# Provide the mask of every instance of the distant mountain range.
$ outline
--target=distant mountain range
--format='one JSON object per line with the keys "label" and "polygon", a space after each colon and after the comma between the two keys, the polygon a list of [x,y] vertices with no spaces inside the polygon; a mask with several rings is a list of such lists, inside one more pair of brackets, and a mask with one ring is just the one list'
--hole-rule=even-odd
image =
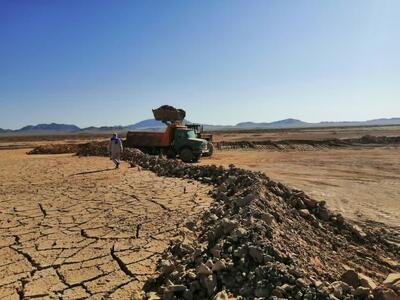
{"label": "distant mountain range", "polygon": [[331,122],[325,121],[317,123],[310,123],[295,119],[290,118],[269,123],[261,123],[247,122],[239,123],[233,127],[235,128],[246,129],[260,129],[295,128],[320,127],[331,127],[354,126],[372,126],[376,125],[380,126],[387,125],[400,125],[400,118],[386,118],[376,119],[365,121],[345,121]]}
{"label": "distant mountain range", "polygon": [[68,124],[64,124],[52,123],[48,124],[28,125],[16,130],[4,129],[0,128],[0,134],[5,134],[28,135],[41,134],[64,133],[102,133],[121,132],[131,130],[160,130],[166,126],[162,122],[152,119],[147,119],[131,125],[123,126],[103,126],[97,127],[93,126],[89,127],[81,128],[75,125]]}
{"label": "distant mountain range", "polygon": [[75,125],[50,123],[52,124],[39,124],[34,126],[30,125],[23,127],[16,131],[25,132],[34,132],[51,131],[70,132],[79,131],[80,129],[79,127]]}
{"label": "distant mountain range", "polygon": [[294,119],[288,118],[290,119],[286,119],[273,122],[269,123],[265,123],[245,122],[239,123],[234,127],[238,127],[243,129],[266,128],[280,128],[299,127],[308,126],[313,123],[307,123],[300,120]]}
{"label": "distant mountain range", "polygon": [[[19,134],[23,135],[38,134],[67,133],[99,133],[122,132],[130,130],[162,130],[165,126],[162,122],[152,119],[147,119],[134,124],[125,126],[113,126],[91,127],[81,128],[75,125],[51,123],[25,126],[18,130],[0,129],[0,134]],[[315,127],[331,127],[354,126],[368,126],[391,125],[400,125],[400,118],[386,118],[363,121],[324,122],[314,123],[310,123],[295,119],[286,119],[268,123],[264,122],[259,123],[253,122],[242,122],[235,125],[204,125],[204,130],[239,130],[262,129],[306,128]]]}

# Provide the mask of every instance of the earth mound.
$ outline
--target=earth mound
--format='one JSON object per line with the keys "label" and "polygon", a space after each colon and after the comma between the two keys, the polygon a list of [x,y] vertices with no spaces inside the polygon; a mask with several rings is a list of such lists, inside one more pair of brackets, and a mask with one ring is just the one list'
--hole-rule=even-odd
{"label": "earth mound", "polygon": [[298,151],[315,150],[333,148],[358,147],[363,146],[379,146],[396,145],[400,144],[400,137],[372,136],[370,135],[366,135],[360,138],[348,139],[335,139],[313,140],[285,140],[273,141],[269,140],[261,141],[222,141],[214,143],[217,149],[253,149],[282,151],[289,150],[298,150]]}
{"label": "earth mound", "polygon": [[36,147],[27,153],[28,154],[57,154],[76,153],[78,150],[78,144],[50,144],[48,145],[40,146]]}

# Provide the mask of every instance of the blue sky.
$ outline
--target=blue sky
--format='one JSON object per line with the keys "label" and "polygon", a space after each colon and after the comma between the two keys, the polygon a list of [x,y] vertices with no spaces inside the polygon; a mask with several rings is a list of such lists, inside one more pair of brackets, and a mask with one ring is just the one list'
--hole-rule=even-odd
{"label": "blue sky", "polygon": [[105,1],[99,0],[77,1],[48,0],[24,1],[0,0],[0,127],[16,129],[24,125],[45,122],[72,123],[80,126],[130,124],[152,116],[151,109],[163,104],[170,104],[186,109],[189,120],[211,124],[233,124],[243,121],[272,121],[291,117],[313,122],[327,120],[361,120],[384,117],[400,117],[400,0],[273,1],[237,0],[194,1]]}

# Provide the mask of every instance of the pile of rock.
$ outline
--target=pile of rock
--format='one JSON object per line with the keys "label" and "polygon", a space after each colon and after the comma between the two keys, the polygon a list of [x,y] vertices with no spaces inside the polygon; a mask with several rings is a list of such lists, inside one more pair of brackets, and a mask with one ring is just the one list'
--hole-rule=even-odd
{"label": "pile of rock", "polygon": [[333,288],[333,295],[338,298],[343,298],[356,297],[362,299],[385,299],[389,300],[400,299],[400,273],[390,273],[380,286],[378,286],[373,279],[363,274],[350,269],[345,272],[338,281],[331,283],[331,288]]}
{"label": "pile of rock", "polygon": [[76,153],[78,150],[78,145],[76,144],[51,144],[47,145],[41,146],[36,147],[27,153],[28,154],[57,154]]}
{"label": "pile of rock", "polygon": [[248,149],[271,150],[276,150],[280,151],[289,150],[314,150],[330,148],[356,147],[357,146],[369,144],[380,145],[396,145],[400,144],[400,137],[373,136],[367,135],[360,138],[348,139],[336,139],[314,140],[285,140],[273,141],[269,140],[261,141],[225,141],[215,142],[214,145],[218,150],[237,149]]}
{"label": "pile of rock", "polygon": [[273,141],[269,140],[261,141],[222,141],[214,143],[217,149],[221,150],[232,149],[247,149],[270,150],[276,150],[280,151],[289,150],[310,150],[330,148],[334,147],[337,148],[342,147],[350,145],[346,140],[332,139],[330,140],[287,140]]}
{"label": "pile of rock", "polygon": [[81,144],[52,144],[40,146],[36,147],[26,154],[60,154],[75,153],[80,156],[108,156],[107,146],[109,141],[100,141],[98,142],[92,142]]}
{"label": "pile of rock", "polygon": [[108,151],[107,147],[108,145],[108,141],[102,141],[98,142],[93,142],[82,144],[77,145],[77,149],[76,152],[78,156],[108,156]]}

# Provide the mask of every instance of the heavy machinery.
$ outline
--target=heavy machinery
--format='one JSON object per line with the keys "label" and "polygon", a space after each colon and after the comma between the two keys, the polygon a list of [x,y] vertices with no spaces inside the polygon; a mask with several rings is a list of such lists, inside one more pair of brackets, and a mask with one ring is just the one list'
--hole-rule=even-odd
{"label": "heavy machinery", "polygon": [[186,114],[184,110],[165,105],[157,109],[153,110],[153,114],[156,120],[161,121],[167,125],[165,132],[148,132],[128,131],[125,146],[139,149],[146,153],[153,154],[164,154],[170,158],[174,158],[177,156],[185,162],[197,162],[201,156],[209,154],[209,142],[204,139],[198,138],[198,135],[193,128],[191,128],[182,124]]}

